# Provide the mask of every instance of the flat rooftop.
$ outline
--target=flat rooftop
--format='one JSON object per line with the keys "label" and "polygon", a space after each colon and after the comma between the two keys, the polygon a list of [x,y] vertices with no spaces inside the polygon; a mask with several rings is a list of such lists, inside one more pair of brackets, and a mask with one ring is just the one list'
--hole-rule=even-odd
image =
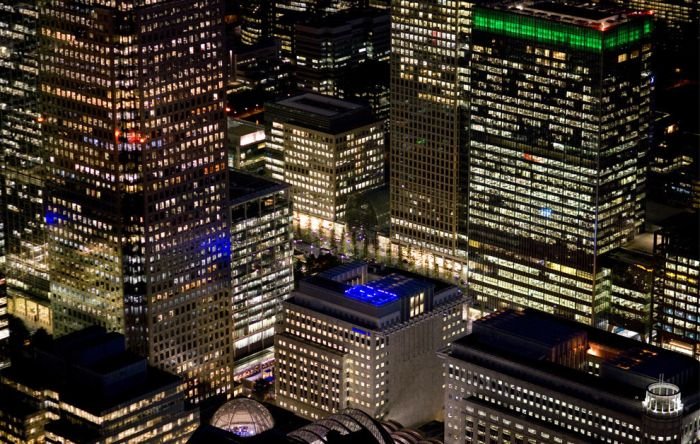
{"label": "flat rooftop", "polygon": [[640,13],[639,12],[613,5],[605,5],[588,3],[576,4],[578,5],[556,3],[548,1],[527,1],[523,2],[515,2],[509,5],[509,9],[513,8],[525,15],[531,15],[557,21],[600,28],[602,24],[607,27],[628,22],[630,17]]}
{"label": "flat rooftop", "polygon": [[337,99],[328,96],[324,96],[317,94],[307,93],[276,102],[277,104],[320,116],[327,117],[339,117],[347,113],[362,109],[362,105]]}
{"label": "flat rooftop", "polygon": [[503,35],[513,38],[539,42],[557,47],[566,47],[591,52],[599,52],[613,50],[651,38],[653,24],[651,19],[652,11],[635,11],[614,6],[610,7],[597,4],[563,5],[550,2],[526,1],[511,1],[504,3],[481,5],[475,7],[473,16],[475,32],[485,31],[490,33]]}
{"label": "flat rooftop", "polygon": [[368,105],[353,102],[313,93],[305,93],[265,105],[266,112],[265,117],[267,122],[283,122],[329,134],[341,134],[373,123],[378,124]]}
{"label": "flat rooftop", "polygon": [[[691,403],[697,403],[700,384],[700,363],[690,357],[592,327],[532,309],[519,311],[509,310],[492,314],[475,322],[472,333],[462,337],[454,342],[448,354],[453,357],[469,361],[474,354],[491,355],[496,359],[490,364],[494,370],[505,373],[512,372],[512,366],[500,366],[503,359],[518,364],[524,371],[518,372],[517,377],[539,383],[544,380],[541,372],[568,381],[567,385],[555,384],[561,391],[574,390],[573,386],[580,385],[635,402],[643,397],[647,385],[663,375],[665,380],[679,386],[684,395],[692,398]],[[586,338],[588,349],[586,353],[587,359],[600,363],[600,375],[588,374],[587,368],[575,368],[554,362],[538,345],[544,344],[554,350],[559,350],[566,339],[578,335]],[[489,329],[479,329],[477,324],[482,324]],[[554,379],[550,382],[554,388]]]}
{"label": "flat rooftop", "polygon": [[381,330],[388,327],[401,324],[409,319],[409,311],[405,300],[415,295],[423,294],[424,309],[426,313],[443,304],[455,301],[463,297],[457,287],[435,280],[389,268],[378,268],[369,270],[368,264],[361,262],[353,262],[335,267],[299,282],[299,287],[287,302],[301,306],[367,327]]}
{"label": "flat rooftop", "polygon": [[533,311],[523,315],[523,312],[511,311],[507,311],[491,316],[485,317],[478,321],[482,325],[501,330],[522,338],[526,338],[531,341],[549,346],[553,346],[569,338],[577,335],[581,332],[581,328],[575,324],[564,322],[557,318],[545,315],[544,313]]}
{"label": "flat rooftop", "polygon": [[269,178],[234,169],[229,169],[229,204],[238,204],[244,202],[269,194],[289,188],[289,185],[274,180]]}
{"label": "flat rooftop", "polygon": [[264,127],[260,125],[254,123],[239,119],[227,118],[227,130],[229,135],[242,136],[259,132],[260,131],[264,131]]}

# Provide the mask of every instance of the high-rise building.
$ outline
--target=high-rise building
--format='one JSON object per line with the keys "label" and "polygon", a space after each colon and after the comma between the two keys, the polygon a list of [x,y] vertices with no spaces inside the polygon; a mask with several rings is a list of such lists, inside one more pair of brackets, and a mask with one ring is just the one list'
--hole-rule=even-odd
{"label": "high-rise building", "polygon": [[435,352],[466,331],[466,324],[463,320],[463,296],[457,287],[402,272],[386,269],[369,270],[365,263],[351,263],[336,267],[300,282],[298,288],[284,304],[283,322],[275,338],[276,377],[275,381],[277,404],[307,418],[318,419],[349,407],[360,409],[376,419],[390,418],[407,425],[422,424],[440,416],[441,409],[440,382],[441,368]]}
{"label": "high-rise building", "polygon": [[[642,11],[652,11],[657,25],[656,45],[675,56],[686,51],[690,63],[697,63],[698,35],[698,26],[700,18],[700,7],[697,1],[681,0],[613,0],[614,2],[629,8]],[[674,63],[686,63],[688,62],[678,59]],[[659,50],[661,58],[663,54]]]}
{"label": "high-rise building", "polygon": [[469,217],[469,284],[474,300],[487,311],[509,307],[531,307],[597,326],[605,326],[610,303],[610,291],[604,284],[609,271],[600,266],[599,257],[631,240],[643,222],[643,200],[646,171],[645,162],[650,129],[652,77],[650,70],[652,19],[648,14],[598,6],[573,6],[551,3],[517,3],[473,7],[470,60],[469,163],[468,213]]}
{"label": "high-rise building", "polygon": [[43,328],[50,332],[52,328],[50,307],[46,233],[44,219],[45,189],[45,174],[41,135],[41,117],[39,113],[38,80],[38,38],[37,34],[38,10],[36,3],[11,0],[1,0],[0,5],[0,155],[2,167],[3,206],[0,210],[3,214],[7,253],[7,276],[9,307],[10,312],[22,319],[30,329]]}
{"label": "high-rise building", "polygon": [[401,251],[412,252],[408,261],[423,262],[421,255],[443,267],[466,272],[462,266],[466,261],[466,200],[467,167],[465,122],[466,108],[465,101],[468,85],[465,52],[468,47],[468,34],[472,4],[468,2],[418,2],[406,0],[396,0],[392,6],[390,105],[390,188],[391,240]]}
{"label": "high-rise building", "polygon": [[265,40],[271,39],[273,35],[275,23],[275,19],[274,2],[267,0],[253,0],[242,3],[241,22],[241,42],[245,45],[255,45]]}
{"label": "high-rise building", "polygon": [[117,333],[107,333],[102,327],[93,327],[65,336],[55,341],[33,347],[24,357],[13,362],[11,367],[0,372],[0,436],[3,442],[54,443],[158,442],[185,443],[199,424],[199,415],[196,409],[187,410],[185,404],[185,383],[181,378],[147,365],[146,359],[126,350],[124,336]]}
{"label": "high-rise building", "polygon": [[670,205],[688,208],[692,208],[698,197],[694,188],[700,179],[700,154],[697,149],[700,144],[700,134],[691,132],[682,127],[680,120],[665,112],[656,112],[654,116],[654,132],[653,143],[649,155],[648,194],[650,199]]}
{"label": "high-rise building", "polygon": [[264,126],[243,120],[227,118],[227,127],[228,163],[229,169],[238,169],[262,175],[265,171],[266,137]]}
{"label": "high-rise building", "polygon": [[295,217],[303,229],[309,227],[315,231],[319,227],[328,228],[345,222],[348,197],[381,186],[384,182],[384,141],[383,122],[376,120],[369,107],[316,94],[306,93],[267,105],[265,116],[268,123],[268,170],[273,178],[283,180],[292,185],[293,206]]}
{"label": "high-rise building", "polygon": [[700,217],[697,211],[693,213],[681,213],[664,222],[663,228],[654,233],[654,253],[657,260],[657,270],[654,286],[654,329],[653,342],[663,347],[692,356],[700,361]]}
{"label": "high-rise building", "polygon": [[229,174],[230,181],[231,251],[233,335],[234,381],[238,386],[246,376],[259,375],[267,363],[272,364],[275,327],[281,315],[283,301],[289,297],[294,287],[293,265],[291,189],[288,185],[250,174],[232,170]]}
{"label": "high-rise building", "polygon": [[187,397],[194,402],[215,393],[225,393],[231,386],[230,242],[226,215],[227,189],[222,21],[221,4],[218,0],[129,2],[52,0],[42,3],[40,11],[42,46],[39,68],[41,94],[43,143],[48,157],[47,187],[51,190],[45,217],[48,227],[54,332],[59,336],[95,324],[124,334],[129,348],[148,357],[150,364],[185,377],[188,384]]}
{"label": "high-rise building", "polygon": [[385,60],[389,58],[390,41],[389,43],[390,16],[387,11],[372,9],[337,12],[326,17],[314,17],[296,25],[294,29],[294,43],[293,52],[296,66],[295,71],[297,86],[301,89],[345,99],[351,98],[343,88],[345,77],[351,74],[351,70],[370,60]]}
{"label": "high-rise building", "polygon": [[700,441],[700,364],[688,357],[541,312],[527,310],[496,313],[476,321],[470,334],[455,341],[442,354],[445,371],[445,444],[486,443],[537,443],[579,444],[596,442],[641,443],[668,442],[678,444],[688,444]]}

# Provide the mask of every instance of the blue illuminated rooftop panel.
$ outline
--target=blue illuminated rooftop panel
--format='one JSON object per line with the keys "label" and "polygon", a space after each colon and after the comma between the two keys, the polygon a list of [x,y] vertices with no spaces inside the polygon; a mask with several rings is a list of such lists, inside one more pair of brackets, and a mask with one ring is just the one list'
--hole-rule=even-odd
{"label": "blue illuminated rooftop panel", "polygon": [[396,294],[386,291],[369,287],[369,286],[361,284],[350,287],[345,291],[345,295],[350,298],[362,302],[371,304],[375,306],[382,306],[399,299],[399,298]]}

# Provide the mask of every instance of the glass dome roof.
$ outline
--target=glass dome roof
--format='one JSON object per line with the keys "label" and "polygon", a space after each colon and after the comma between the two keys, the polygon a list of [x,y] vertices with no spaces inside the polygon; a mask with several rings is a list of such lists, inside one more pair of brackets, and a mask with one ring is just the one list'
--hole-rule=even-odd
{"label": "glass dome roof", "polygon": [[230,401],[221,406],[213,416],[210,422],[211,425],[230,432],[238,436],[244,437],[257,435],[272,428],[275,424],[269,411],[261,404],[254,400],[246,398],[238,398]]}

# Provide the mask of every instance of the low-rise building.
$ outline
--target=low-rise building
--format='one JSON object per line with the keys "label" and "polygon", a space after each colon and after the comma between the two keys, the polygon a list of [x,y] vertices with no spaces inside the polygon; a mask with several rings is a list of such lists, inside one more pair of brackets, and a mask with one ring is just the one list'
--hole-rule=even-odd
{"label": "low-rise building", "polygon": [[662,347],[686,354],[700,360],[700,244],[699,240],[700,226],[700,212],[683,212],[663,222],[663,228],[654,233],[654,252],[657,262],[658,271],[654,283],[654,330],[653,341]]}
{"label": "low-rise building", "polygon": [[342,265],[300,282],[298,288],[284,305],[284,319],[275,340],[277,402],[281,406],[309,419],[318,419],[346,408],[357,408],[378,419],[390,418],[408,426],[426,422],[441,415],[441,368],[435,352],[466,331],[462,294],[457,287],[408,273],[387,269],[370,269],[363,262]]}
{"label": "low-rise building", "polygon": [[244,170],[253,173],[260,174],[264,174],[265,168],[265,139],[266,139],[264,126],[238,119],[228,118],[227,121],[228,164],[229,168]]}
{"label": "low-rise building", "polygon": [[185,384],[181,378],[148,365],[145,359],[126,350],[124,336],[117,333],[108,333],[101,327],[89,327],[33,348],[21,359],[14,360],[11,366],[0,373],[0,386],[3,392],[0,404],[0,429],[2,440],[13,442],[78,443],[97,443],[118,442],[125,443],[154,442],[185,443],[199,423],[198,410],[185,410]]}
{"label": "low-rise building", "polygon": [[445,444],[482,443],[544,443],[577,444],[603,442],[624,444],[665,442],[682,444],[700,441],[700,364],[689,357],[535,310],[497,312],[475,322],[471,333],[453,342],[450,348],[441,352],[445,369]]}

